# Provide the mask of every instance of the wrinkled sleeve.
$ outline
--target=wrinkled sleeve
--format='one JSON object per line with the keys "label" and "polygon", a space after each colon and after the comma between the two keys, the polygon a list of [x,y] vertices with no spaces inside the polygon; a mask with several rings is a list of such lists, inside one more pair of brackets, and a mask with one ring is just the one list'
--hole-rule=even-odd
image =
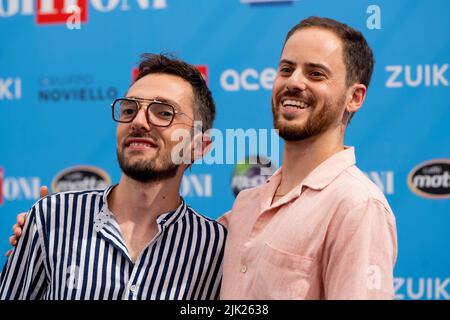
{"label": "wrinkled sleeve", "polygon": [[397,239],[394,215],[378,200],[370,199],[352,208],[348,208],[338,213],[331,223],[326,241],[323,258],[323,280],[326,299],[393,299],[394,295],[393,282],[393,271],[397,255]]}
{"label": "wrinkled sleeve", "polygon": [[4,267],[0,277],[0,300],[31,299],[40,299],[45,291],[46,282],[45,259],[43,241],[36,218],[37,214],[36,204],[27,215],[26,222],[23,229],[22,235],[18,241],[17,245],[12,252]]}

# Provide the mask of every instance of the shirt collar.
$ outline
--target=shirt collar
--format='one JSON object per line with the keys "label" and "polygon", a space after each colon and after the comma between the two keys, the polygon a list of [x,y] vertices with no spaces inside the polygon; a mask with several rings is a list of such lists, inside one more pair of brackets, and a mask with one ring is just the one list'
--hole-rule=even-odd
{"label": "shirt collar", "polygon": [[[97,231],[101,230],[103,227],[109,223],[116,224],[111,221],[112,220],[116,221],[114,214],[109,210],[107,198],[112,189],[118,185],[116,184],[105,189],[103,195],[103,203],[99,212],[95,217],[95,226]],[[181,201],[179,206],[175,210],[171,211],[158,215],[157,220],[158,225],[166,227],[178,221],[182,217],[183,217],[187,210],[187,206],[183,198],[180,195]]]}
{"label": "shirt collar", "polygon": [[181,202],[179,206],[174,211],[170,211],[166,213],[159,215],[157,219],[157,223],[162,226],[166,227],[176,222],[181,218],[182,218],[187,211],[187,206],[183,198],[180,195],[181,201]]}
{"label": "shirt collar", "polygon": [[[321,190],[327,186],[339,175],[345,170],[356,163],[354,148],[345,146],[343,150],[335,154],[320,164],[312,171],[308,175],[300,184],[279,201],[273,203],[278,206],[290,201],[300,195],[304,186],[316,190]],[[260,191],[262,198],[261,206],[263,210],[271,207],[272,198],[281,180],[282,166],[266,181],[266,185],[263,185]]]}
{"label": "shirt collar", "polygon": [[[116,185],[115,185],[105,189],[102,198],[103,202],[98,213],[94,216],[94,230],[109,241],[131,261],[127,247],[121,233],[119,225],[113,213],[108,208],[107,196]],[[176,210],[164,213],[157,217],[157,222],[162,234],[171,225],[173,224],[185,215],[188,210],[183,198],[181,198],[181,203]]]}
{"label": "shirt collar", "polygon": [[354,150],[354,147],[343,147],[345,149],[335,154],[323,162],[318,166],[306,177],[302,183],[302,185],[306,186],[312,189],[321,190],[327,186],[338,176],[349,167],[353,166],[356,162]]}

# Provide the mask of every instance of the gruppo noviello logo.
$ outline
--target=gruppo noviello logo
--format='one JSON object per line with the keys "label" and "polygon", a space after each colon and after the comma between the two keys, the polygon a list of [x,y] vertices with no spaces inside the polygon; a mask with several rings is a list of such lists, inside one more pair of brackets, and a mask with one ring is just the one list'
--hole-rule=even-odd
{"label": "gruppo noviello logo", "polygon": [[39,79],[38,101],[42,103],[78,102],[107,101],[111,101],[118,97],[119,89],[115,86],[111,84],[98,84],[92,74],[61,74],[59,75],[42,75]]}
{"label": "gruppo noviello logo", "polygon": [[108,174],[103,170],[97,167],[91,166],[75,166],[66,169],[61,172],[53,179],[52,186],[52,191],[56,193],[57,192],[75,191],[91,189],[103,189],[107,188],[111,184],[111,180]]}
{"label": "gruppo noviello logo", "polygon": [[77,0],[0,0],[0,18],[7,18],[17,16],[31,16],[35,15],[37,24],[64,24],[75,14],[81,23],[86,23],[88,19],[88,15],[90,8],[99,12],[108,13],[116,10],[125,11],[129,11],[135,9],[145,10],[152,9],[167,9],[167,0]]}
{"label": "gruppo noviello logo", "polygon": [[450,198],[450,159],[437,159],[424,162],[412,169],[408,177],[408,184],[411,190],[418,195],[426,198],[441,199]]}

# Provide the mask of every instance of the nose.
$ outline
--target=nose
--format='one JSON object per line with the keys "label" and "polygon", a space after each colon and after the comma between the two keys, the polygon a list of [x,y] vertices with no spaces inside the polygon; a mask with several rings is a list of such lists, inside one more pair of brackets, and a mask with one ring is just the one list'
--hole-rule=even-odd
{"label": "nose", "polygon": [[307,86],[306,85],[306,80],[301,69],[296,69],[290,76],[287,81],[286,83],[286,87],[290,90],[298,90],[302,91],[306,90]]}
{"label": "nose", "polygon": [[140,108],[136,116],[131,123],[131,127],[132,131],[150,131],[150,125],[148,121],[147,122],[146,108]]}

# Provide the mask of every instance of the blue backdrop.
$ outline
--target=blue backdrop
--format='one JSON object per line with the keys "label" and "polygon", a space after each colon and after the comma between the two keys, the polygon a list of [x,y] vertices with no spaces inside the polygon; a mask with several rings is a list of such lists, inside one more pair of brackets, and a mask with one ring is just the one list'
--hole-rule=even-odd
{"label": "blue backdrop", "polygon": [[[374,50],[376,65],[366,101],[349,126],[346,137],[346,145],[355,145],[358,165],[385,193],[397,218],[399,253],[395,274],[396,299],[450,299],[450,233],[450,113],[449,109],[450,17],[450,2],[446,0],[379,0],[375,1],[349,0],[250,1],[246,0],[55,0],[0,0],[0,183],[0,253],[7,251],[11,227],[18,212],[25,211],[39,198],[39,184],[53,185],[53,191],[81,187],[99,186],[118,182],[120,174],[115,155],[115,123],[111,120],[110,102],[126,92],[141,53],[167,51],[199,67],[205,75],[217,103],[217,117],[215,127],[223,132],[227,129],[272,129],[270,103],[271,85],[285,35],[292,26],[309,15],[329,16],[361,30]],[[234,201],[232,182],[235,164],[200,164],[186,174],[181,192],[189,204],[203,214],[215,218],[229,209]],[[81,14],[63,12],[72,4],[80,5]],[[253,176],[239,169],[244,181],[251,185]],[[277,166],[279,154],[263,154],[272,158]],[[6,261],[2,255],[0,265]]]}

